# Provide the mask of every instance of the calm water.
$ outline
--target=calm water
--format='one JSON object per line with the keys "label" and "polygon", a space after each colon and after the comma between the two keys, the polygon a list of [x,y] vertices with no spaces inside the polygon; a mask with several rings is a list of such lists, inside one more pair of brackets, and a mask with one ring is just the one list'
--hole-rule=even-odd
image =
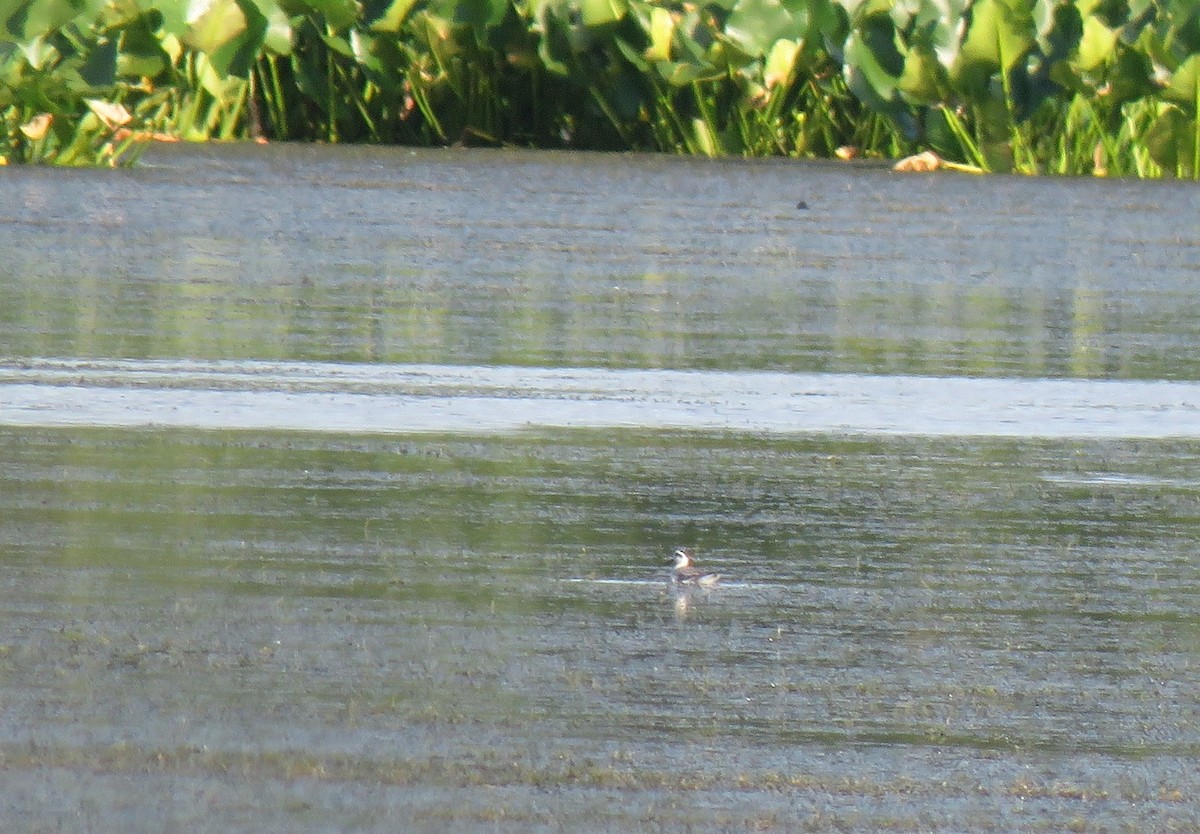
{"label": "calm water", "polygon": [[[1200,826],[1200,473],[1200,335],[1193,291],[1195,188],[1156,184],[896,176],[881,170],[774,163],[715,163],[646,157],[276,148],[169,149],[133,173],[10,170],[0,180],[0,729],[0,827],[13,830],[367,830],[1190,831]],[[664,582],[670,549],[684,543],[728,580],[712,593],[677,594]]]}

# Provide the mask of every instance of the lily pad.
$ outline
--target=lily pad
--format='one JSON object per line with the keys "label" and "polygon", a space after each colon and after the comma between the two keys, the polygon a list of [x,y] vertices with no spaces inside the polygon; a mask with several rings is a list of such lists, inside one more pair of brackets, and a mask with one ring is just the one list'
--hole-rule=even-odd
{"label": "lily pad", "polygon": [[725,35],[750,54],[764,57],[779,39],[801,40],[806,37],[810,23],[807,4],[793,0],[738,0],[725,24]]}

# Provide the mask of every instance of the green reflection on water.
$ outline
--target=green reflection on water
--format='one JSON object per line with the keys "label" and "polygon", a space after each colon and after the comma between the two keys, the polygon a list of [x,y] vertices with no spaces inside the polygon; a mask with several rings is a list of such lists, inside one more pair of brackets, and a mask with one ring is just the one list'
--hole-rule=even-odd
{"label": "green reflection on water", "polygon": [[[102,287],[89,276],[53,275],[33,283],[0,275],[0,352],[10,355],[301,359],[367,362],[636,367],[767,368],[800,371],[1093,377],[1196,378],[1193,351],[1159,351],[1145,340],[1118,335],[1154,330],[1156,339],[1193,338],[1190,332],[1164,332],[1157,307],[1142,312],[1136,299],[1104,291],[1050,292],[1043,287],[979,286],[822,278],[759,282],[753,288],[678,275],[549,276],[542,274],[497,275],[494,281],[460,280],[422,274],[349,275],[338,281],[319,282],[306,275],[270,276],[247,282],[238,275],[209,274],[204,280],[179,281],[164,275],[106,277]],[[1193,318],[1175,317],[1175,331]]]}
{"label": "green reflection on water", "polygon": [[[368,779],[385,765],[420,775],[479,750],[513,761],[553,743],[571,771],[614,744],[634,751],[613,771],[635,790],[669,777],[726,786],[725,754],[752,780],[836,751],[946,750],[972,772],[1027,754],[1099,756],[1118,773],[1129,761],[1197,755],[1200,729],[1190,708],[1198,656],[1200,480],[1192,472],[1197,443],[1066,443],[817,436],[791,439],[726,433],[574,431],[498,436],[343,437],[317,434],[0,429],[0,635],[0,692],[25,740],[53,760],[107,761],[73,739],[130,739],[145,758],[201,748],[211,762],[243,758],[270,773],[273,751],[288,750],[287,759],[339,762]],[[664,581],[666,555],[675,544],[691,544],[731,581],[681,611]],[[535,767],[523,779],[549,779],[556,769]],[[681,756],[682,769],[651,756]],[[696,745],[723,755],[694,758]]]}
{"label": "green reflection on water", "polygon": [[661,576],[671,546],[690,543],[754,576],[838,576],[838,572],[974,570],[995,561],[1010,571],[1031,552],[1042,558],[1082,559],[1099,577],[1114,569],[1105,558],[1153,559],[1167,551],[1173,562],[1196,537],[1198,483],[1188,465],[1196,450],[1187,443],[1071,443],[818,437],[786,438],[724,434],[573,431],[488,437],[345,438],[251,433],[9,429],[1,433],[5,541],[12,552],[40,553],[78,563],[155,566],[215,563],[236,575],[248,565],[267,563],[285,579],[289,571],[344,571],[346,585],[330,582],[328,593],[378,593],[390,581],[455,579],[467,592],[548,574],[621,577]]}

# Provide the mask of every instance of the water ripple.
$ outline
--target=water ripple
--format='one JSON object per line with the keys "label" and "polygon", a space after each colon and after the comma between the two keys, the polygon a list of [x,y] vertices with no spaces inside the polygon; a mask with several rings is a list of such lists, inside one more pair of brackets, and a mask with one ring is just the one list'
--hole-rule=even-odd
{"label": "water ripple", "polygon": [[0,364],[0,426],[187,427],[205,429],[260,429],[350,433],[503,432],[529,428],[614,427],[675,430],[730,430],[773,434],[826,433],[939,437],[1135,438],[1200,437],[1200,383],[1169,381],[1005,378],[622,369],[239,361],[42,359]]}

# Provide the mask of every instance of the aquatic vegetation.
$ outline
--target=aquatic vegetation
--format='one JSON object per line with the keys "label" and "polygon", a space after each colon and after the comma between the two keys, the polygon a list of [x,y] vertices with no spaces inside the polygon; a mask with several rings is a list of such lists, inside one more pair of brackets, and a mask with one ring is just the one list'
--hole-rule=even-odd
{"label": "aquatic vegetation", "polygon": [[[929,150],[943,160],[985,171],[1200,177],[1200,36],[1189,7],[1138,2],[1120,4],[1023,0],[727,0],[693,3],[648,0],[218,0],[196,5],[173,0],[63,3],[52,0],[8,0],[0,43],[0,156],[7,160],[83,164],[128,162],[155,133],[188,139],[245,138],[659,150],[692,154],[894,158]],[[117,126],[97,113],[96,103],[122,107],[129,123]]]}
{"label": "aquatic vegetation", "polygon": [[115,65],[97,66],[103,62],[71,54],[68,43],[56,45],[45,39],[16,52],[11,44],[0,43],[0,163],[36,161],[65,165],[130,164],[136,159],[147,138],[129,127],[134,118],[119,101],[110,100]]}

